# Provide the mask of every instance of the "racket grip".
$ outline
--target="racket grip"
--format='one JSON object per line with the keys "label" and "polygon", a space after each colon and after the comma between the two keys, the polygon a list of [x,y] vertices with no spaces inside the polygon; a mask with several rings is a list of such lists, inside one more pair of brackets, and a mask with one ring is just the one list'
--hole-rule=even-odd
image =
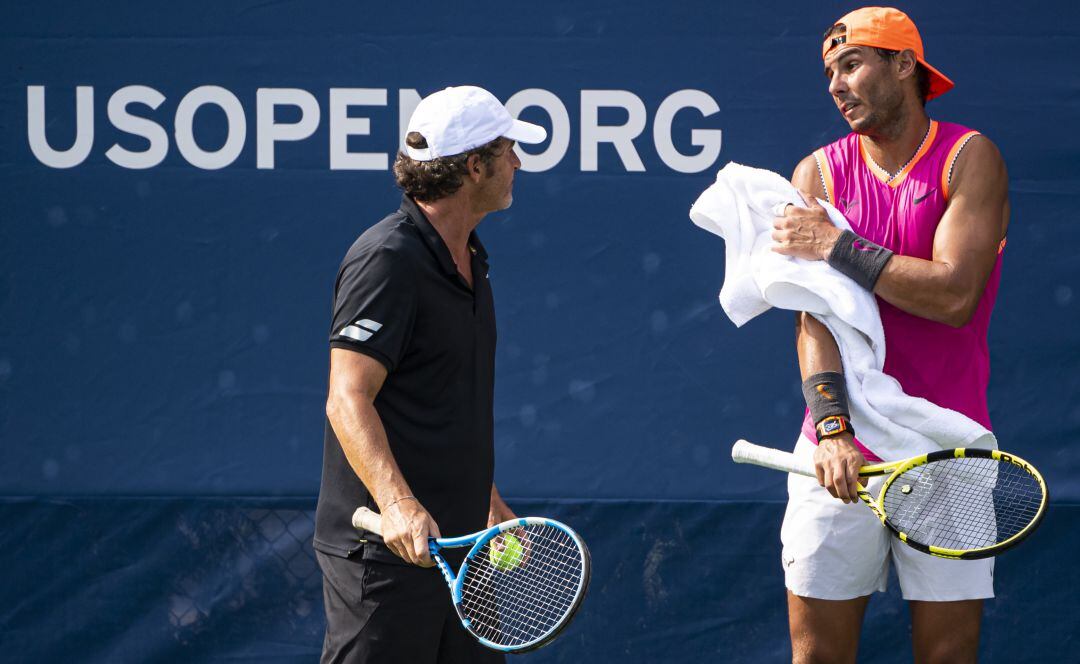
{"label": "racket grip", "polygon": [[815,473],[813,465],[798,459],[792,453],[756,445],[745,440],[740,439],[733,445],[731,454],[734,462],[752,464],[781,471],[814,477]]}
{"label": "racket grip", "polygon": [[381,535],[381,516],[365,507],[360,507],[354,513],[352,517],[352,524],[354,528],[361,529]]}

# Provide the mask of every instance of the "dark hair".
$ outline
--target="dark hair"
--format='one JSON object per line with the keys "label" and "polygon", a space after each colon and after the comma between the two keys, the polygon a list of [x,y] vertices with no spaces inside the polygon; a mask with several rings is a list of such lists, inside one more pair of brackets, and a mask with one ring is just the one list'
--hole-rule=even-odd
{"label": "dark hair", "polygon": [[[930,78],[929,73],[925,66],[917,62],[916,65],[915,80],[917,92],[919,95],[921,104],[925,106],[930,89]],[[839,35],[845,35],[847,30],[845,23],[837,23],[826,30],[823,36],[823,40],[828,40]],[[884,60],[891,63],[899,53],[898,51],[874,47],[870,47]],[[846,43],[841,36],[838,44]]]}
{"label": "dark hair", "polygon": [[[432,202],[451,195],[460,189],[467,172],[467,163],[470,156],[477,155],[486,168],[490,167],[494,158],[501,155],[507,141],[500,137],[479,147],[457,155],[441,157],[428,161],[416,161],[400,150],[393,166],[393,170],[397,184],[409,197],[425,202]],[[406,137],[406,145],[413,148],[422,149],[428,147],[426,139],[418,132],[410,132]]]}

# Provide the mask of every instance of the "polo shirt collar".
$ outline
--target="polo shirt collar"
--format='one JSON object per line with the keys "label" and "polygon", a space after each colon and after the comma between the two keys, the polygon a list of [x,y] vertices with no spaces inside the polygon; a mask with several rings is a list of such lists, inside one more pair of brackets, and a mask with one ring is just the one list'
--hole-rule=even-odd
{"label": "polo shirt collar", "polygon": [[[444,272],[452,276],[458,276],[458,269],[444,240],[413,199],[407,195],[403,195],[400,210],[410,217],[420,232],[421,236],[435,255]],[[488,255],[474,230],[470,235],[469,246],[472,254],[486,263]]]}

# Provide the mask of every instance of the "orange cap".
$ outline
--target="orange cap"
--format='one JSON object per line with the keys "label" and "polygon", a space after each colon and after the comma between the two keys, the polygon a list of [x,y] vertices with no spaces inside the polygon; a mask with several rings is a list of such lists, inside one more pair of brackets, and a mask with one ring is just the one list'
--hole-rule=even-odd
{"label": "orange cap", "polygon": [[864,7],[851,12],[838,20],[835,25],[844,24],[846,31],[826,39],[823,44],[822,53],[823,60],[836,48],[842,45],[853,45],[873,47],[896,51],[909,49],[913,51],[918,61],[929,71],[930,87],[927,99],[932,99],[954,88],[954,83],[926,61],[921,38],[915,25],[906,14],[894,8],[872,7]]}

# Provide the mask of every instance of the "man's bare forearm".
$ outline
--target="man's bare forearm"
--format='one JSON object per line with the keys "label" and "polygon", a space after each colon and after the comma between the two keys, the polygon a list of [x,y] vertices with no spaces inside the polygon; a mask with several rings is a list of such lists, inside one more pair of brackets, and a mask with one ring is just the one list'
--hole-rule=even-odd
{"label": "man's bare forearm", "polygon": [[885,267],[874,289],[874,293],[884,300],[906,312],[919,317],[950,325],[961,326],[970,319],[985,287],[989,271],[976,268],[978,276],[963,275],[951,264],[906,256],[894,255]]}
{"label": "man's bare forearm", "polygon": [[828,371],[843,372],[842,360],[836,343],[830,331],[810,314],[805,312],[796,312],[796,343],[799,362],[801,381],[815,374]]}
{"label": "man's bare forearm", "polygon": [[349,464],[382,509],[401,498],[411,495],[411,491],[391,451],[384,428],[372,401],[361,393],[332,396],[327,405],[328,416]]}
{"label": "man's bare forearm", "polygon": [[[857,495],[857,469],[866,463],[864,457],[854,444],[852,435],[848,430],[838,435],[823,438],[814,451],[815,472],[819,484],[828,490],[830,494],[847,502],[853,502]],[[842,361],[836,342],[829,330],[820,322],[806,312],[796,312],[796,342],[801,376],[804,381],[811,376],[823,372],[843,372]]]}
{"label": "man's bare forearm", "polygon": [[327,416],[349,464],[376,502],[380,510],[383,542],[394,553],[408,562],[427,567],[433,565],[428,551],[428,537],[439,537],[438,526],[417,499],[405,500],[413,495],[391,451],[383,424],[373,404],[387,376],[387,369],[376,360],[360,353],[334,347],[331,352],[329,396],[326,407]]}

